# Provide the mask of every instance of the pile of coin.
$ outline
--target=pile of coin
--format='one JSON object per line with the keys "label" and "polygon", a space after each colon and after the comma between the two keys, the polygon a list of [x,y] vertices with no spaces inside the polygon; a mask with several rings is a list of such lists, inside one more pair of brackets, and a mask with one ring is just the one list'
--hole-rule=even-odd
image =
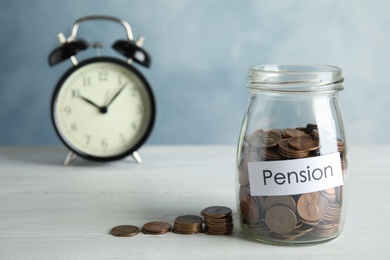
{"label": "pile of coin", "polygon": [[230,208],[221,206],[211,206],[213,207],[208,207],[201,211],[201,215],[203,216],[204,220],[204,233],[211,235],[221,235],[230,234],[232,231],[234,226],[233,221],[232,212]]}
{"label": "pile of coin", "polygon": [[320,191],[289,196],[251,196],[248,171],[248,162],[282,160],[305,158],[336,152],[340,152],[340,160],[344,171],[344,143],[339,139],[333,136],[320,136],[317,125],[308,123],[306,127],[264,130],[258,129],[244,137],[244,142],[240,154],[240,162],[238,166],[239,195],[239,211],[243,229],[253,236],[266,239],[279,241],[286,240],[302,241],[331,238],[337,235],[339,226],[342,206],[342,198],[343,186]]}
{"label": "pile of coin", "polygon": [[[223,235],[230,234],[233,229],[233,222],[232,211],[230,208],[222,206],[213,206],[205,208],[200,212],[203,217],[195,215],[183,215],[175,218],[173,229],[167,221],[153,221],[145,223],[142,228],[142,233],[152,235],[160,235],[172,231],[177,234],[184,234],[188,235],[203,232],[206,234],[215,235]],[[131,225],[120,225],[112,228],[110,233],[115,236],[126,237],[137,235],[140,231],[138,227]],[[204,222],[204,228],[202,227]]]}
{"label": "pile of coin", "polygon": [[194,215],[184,215],[176,218],[174,222],[173,232],[177,233],[178,234],[194,234],[198,233],[202,231],[202,226],[203,220],[200,216]]}

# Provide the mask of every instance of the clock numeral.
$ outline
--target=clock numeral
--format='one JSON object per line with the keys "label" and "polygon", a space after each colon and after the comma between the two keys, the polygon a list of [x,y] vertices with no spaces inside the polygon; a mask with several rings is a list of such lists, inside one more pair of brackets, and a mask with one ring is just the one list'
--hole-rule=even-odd
{"label": "clock numeral", "polygon": [[99,81],[107,81],[108,77],[108,72],[106,71],[99,71],[99,75],[98,77]]}
{"label": "clock numeral", "polygon": [[80,93],[78,89],[72,89],[72,98],[76,98],[80,96]]}
{"label": "clock numeral", "polygon": [[107,139],[102,139],[101,144],[101,146],[104,150],[105,149],[109,146],[108,145]]}
{"label": "clock numeral", "polygon": [[70,115],[72,111],[71,107],[67,106],[64,107],[64,112],[66,116],[69,116]]}
{"label": "clock numeral", "polygon": [[91,78],[88,76],[84,76],[83,79],[83,86],[91,86]]}

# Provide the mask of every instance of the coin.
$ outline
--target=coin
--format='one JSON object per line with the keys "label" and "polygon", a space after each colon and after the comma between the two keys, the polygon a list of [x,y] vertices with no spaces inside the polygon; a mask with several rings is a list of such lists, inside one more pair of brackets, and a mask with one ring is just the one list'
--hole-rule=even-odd
{"label": "coin", "polygon": [[291,232],[295,227],[297,223],[297,219],[295,214],[289,207],[283,206],[274,206],[268,210],[265,216],[265,220],[267,225],[270,229],[272,231],[279,234],[287,234]]}
{"label": "coin", "polygon": [[298,136],[292,137],[288,139],[288,145],[293,148],[300,151],[311,151],[315,150],[319,148],[319,144],[318,140],[315,139],[310,136],[306,135],[307,136]]}
{"label": "coin", "polygon": [[200,216],[194,215],[184,215],[180,216],[175,219],[175,223],[183,226],[190,225],[190,226],[195,225],[201,224],[203,220]]}
{"label": "coin", "polygon": [[238,195],[239,200],[245,199],[247,197],[245,196],[250,196],[250,189],[248,187],[244,186],[240,186],[239,192]]}
{"label": "coin", "polygon": [[154,235],[160,234],[164,234],[170,231],[171,227],[171,226],[168,222],[162,221],[151,221],[153,222],[149,222],[143,225],[142,232],[146,234],[156,234]]}
{"label": "coin", "polygon": [[[251,134],[246,136],[241,152],[243,155],[241,163],[238,167],[239,171],[238,175],[240,188],[238,193],[241,224],[259,237],[271,237],[278,240],[298,240],[305,241],[315,239],[329,238],[338,234],[343,198],[343,186],[328,189],[316,192],[300,194],[289,196],[251,196],[248,169],[248,161],[271,161],[306,158],[325,154],[331,152],[339,152],[342,169],[344,175],[344,167],[347,167],[346,156],[346,149],[344,141],[333,134],[322,129],[316,124],[310,123],[302,127],[279,129],[257,129]],[[277,211],[285,212],[286,218],[295,219],[291,213],[295,215],[296,225],[277,229],[277,221],[271,217],[276,211],[275,207],[285,207]],[[230,224],[223,221],[214,220],[213,224],[217,233]],[[273,144],[275,140],[281,140],[275,145]]]}
{"label": "coin", "polygon": [[262,141],[261,140],[261,133],[264,131],[262,130],[257,130],[250,134],[245,136],[244,141],[250,145],[251,146],[255,147],[259,147]]}
{"label": "coin", "polygon": [[292,128],[286,128],[283,133],[284,136],[287,137],[305,136],[306,136],[309,135],[304,132],[303,131]]}
{"label": "coin", "polygon": [[232,210],[230,208],[222,206],[212,206],[204,209],[201,213],[201,214],[203,217],[214,218],[223,218],[231,215],[232,214]]}
{"label": "coin", "polygon": [[287,195],[285,196],[268,196],[265,201],[265,203],[264,205],[266,210],[267,210],[274,206],[281,205],[286,206],[292,210],[294,213],[296,210],[296,204],[294,200],[291,196],[287,196]]}
{"label": "coin", "polygon": [[[223,235],[231,233],[233,229],[234,223],[233,225],[232,211],[230,208],[222,206],[212,206],[208,207],[201,211],[201,214],[204,218],[204,225],[205,223],[204,233],[210,235]],[[247,191],[242,188],[241,193],[249,193],[249,188]],[[250,196],[248,195],[242,194],[240,196]]]}
{"label": "coin", "polygon": [[240,201],[240,208],[243,215],[243,217],[247,223],[251,224],[255,224],[259,218],[259,211],[254,200],[253,200],[251,196],[247,196],[241,200]]}
{"label": "coin", "polygon": [[259,146],[260,148],[264,147],[268,148],[276,146],[280,141],[281,140],[281,136],[276,132],[271,130],[272,131],[265,131],[260,134],[260,142]]}
{"label": "coin", "polygon": [[259,154],[264,157],[265,160],[281,160],[285,158],[279,153],[277,148],[273,147],[271,148],[259,149]]}
{"label": "coin", "polygon": [[306,157],[309,153],[309,151],[301,151],[291,148],[288,143],[288,139],[284,139],[279,142],[278,150],[280,154],[287,158],[302,158]]}
{"label": "coin", "polygon": [[140,232],[140,229],[138,227],[131,225],[121,225],[113,228],[112,228],[110,233],[115,236],[122,237],[130,237],[136,235]]}
{"label": "coin", "polygon": [[328,202],[324,196],[319,192],[315,192],[311,193],[307,193],[300,196],[297,203],[297,210],[301,218],[307,221],[314,222],[319,221],[325,214],[328,208]]}
{"label": "coin", "polygon": [[200,217],[196,215],[184,215],[177,217],[174,222],[174,225],[173,230],[175,233],[182,234],[194,234],[200,232],[202,227],[203,218]]}
{"label": "coin", "polygon": [[271,130],[265,131],[261,130],[257,130],[250,134],[244,137],[245,142],[249,145],[249,146],[261,148],[267,148],[272,147],[277,145],[281,139],[281,134],[276,130]]}

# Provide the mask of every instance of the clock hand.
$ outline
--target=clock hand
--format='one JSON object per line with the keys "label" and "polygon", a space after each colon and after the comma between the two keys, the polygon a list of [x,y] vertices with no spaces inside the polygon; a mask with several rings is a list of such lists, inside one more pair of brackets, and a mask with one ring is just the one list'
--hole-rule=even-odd
{"label": "clock hand", "polygon": [[128,83],[127,81],[120,89],[112,98],[108,103],[106,106],[106,108],[116,99]]}
{"label": "clock hand", "polygon": [[106,113],[107,111],[107,106],[101,107],[96,104],[90,100],[80,95],[79,96],[80,98],[90,104],[98,109],[100,113]]}

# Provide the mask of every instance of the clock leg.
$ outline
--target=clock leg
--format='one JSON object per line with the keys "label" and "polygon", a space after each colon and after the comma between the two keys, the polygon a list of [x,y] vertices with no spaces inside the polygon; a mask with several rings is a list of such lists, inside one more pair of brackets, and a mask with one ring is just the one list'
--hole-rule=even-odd
{"label": "clock leg", "polygon": [[133,158],[139,163],[142,163],[142,159],[138,153],[138,151],[137,153],[136,151],[132,153]]}
{"label": "clock leg", "polygon": [[70,151],[69,152],[65,159],[64,164],[66,166],[70,165],[76,158],[77,156],[74,152]]}

